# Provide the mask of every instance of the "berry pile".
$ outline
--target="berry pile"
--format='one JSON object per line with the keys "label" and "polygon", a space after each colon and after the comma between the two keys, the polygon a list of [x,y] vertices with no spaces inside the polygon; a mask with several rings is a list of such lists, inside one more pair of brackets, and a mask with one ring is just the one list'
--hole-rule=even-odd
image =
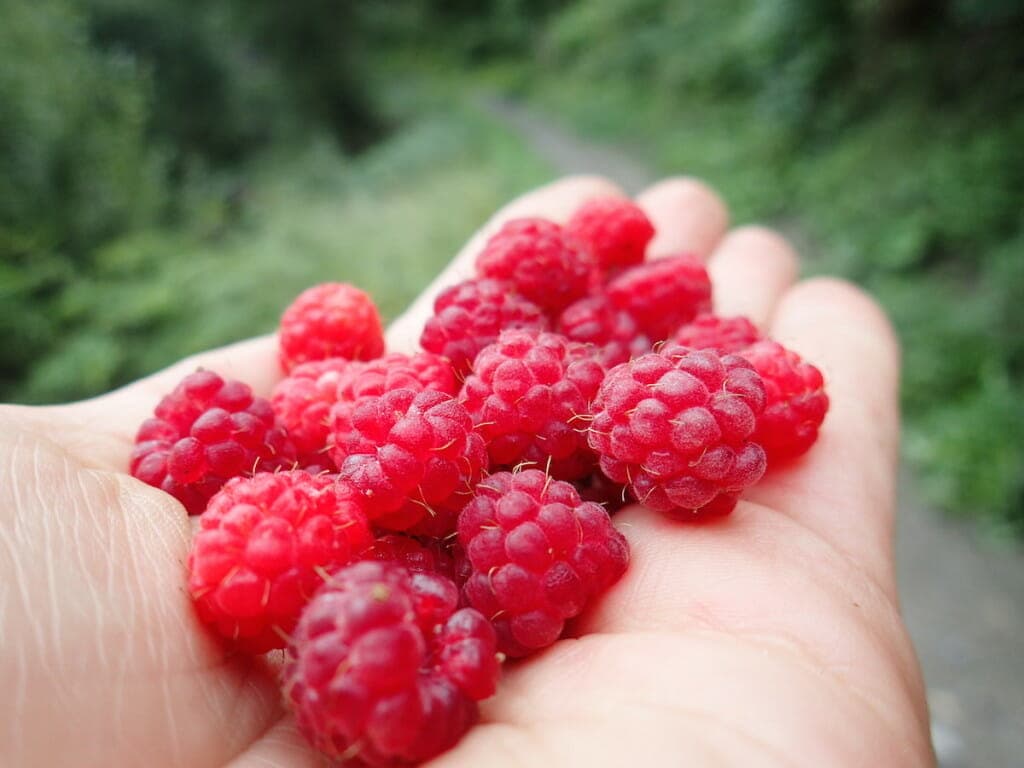
{"label": "berry pile", "polygon": [[701,261],[687,254],[646,260],[654,226],[640,208],[626,199],[600,198],[583,205],[564,226],[537,217],[507,222],[482,246],[474,277],[441,293],[421,335],[421,353],[386,352],[380,317],[369,295],[349,285],[330,283],[308,289],[284,312],[279,331],[281,379],[267,401],[245,386],[202,369],[185,377],[139,428],[129,470],[134,476],[173,495],[199,520],[188,563],[188,587],[199,618],[223,643],[250,655],[284,648],[281,688],[310,744],[332,760],[377,766],[415,765],[453,747],[478,718],[478,702],[494,694],[504,658],[525,658],[559,641],[568,623],[598,601],[628,569],[629,547],[610,515],[631,500],[678,519],[702,520],[727,514],[770,466],[793,461],[812,447],[829,406],[820,370],[773,340],[765,339],[747,318],[711,315],[711,281]]}

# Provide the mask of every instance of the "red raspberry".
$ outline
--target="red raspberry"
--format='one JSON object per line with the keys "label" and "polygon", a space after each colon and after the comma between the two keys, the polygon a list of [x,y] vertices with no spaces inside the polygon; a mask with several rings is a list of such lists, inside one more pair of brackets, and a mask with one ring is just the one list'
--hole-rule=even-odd
{"label": "red raspberry", "polygon": [[343,358],[330,358],[301,364],[292,369],[291,373],[277,384],[270,400],[278,419],[287,430],[298,452],[300,465],[305,466],[312,463],[332,465],[326,453],[329,433],[329,421],[330,409],[336,401],[339,383],[352,368],[358,368],[361,363]]}
{"label": "red raspberry", "polygon": [[611,524],[608,514],[599,504],[582,501],[576,489],[567,482],[555,480],[542,471],[529,469],[516,473],[498,472],[477,485],[476,496],[460,514],[458,535],[473,568],[464,590],[469,603],[491,619],[499,636],[499,649],[511,656],[523,656],[556,642],[566,620],[580,614],[588,602],[610,587],[625,571],[629,556],[627,541]]}
{"label": "red raspberry", "polygon": [[594,267],[588,256],[579,251],[560,225],[542,218],[524,218],[509,221],[489,239],[476,261],[477,270],[482,277],[497,279],[510,285],[514,290],[546,311],[556,314],[570,304],[588,293]]}
{"label": "red raspberry", "polygon": [[280,363],[286,373],[300,363],[334,357],[365,360],[380,356],[384,350],[383,330],[377,309],[369,295],[349,284],[337,283],[324,283],[310,288],[301,293],[286,310],[281,319],[279,333]]}
{"label": "red raspberry", "polygon": [[492,467],[511,468],[525,461],[545,468],[550,462],[550,473],[556,478],[568,480],[582,477],[594,468],[597,459],[587,445],[586,432],[590,405],[604,376],[604,368],[586,354],[586,348],[557,334],[511,330],[502,332],[497,342],[481,351],[459,397],[487,444]]}
{"label": "red raspberry", "polygon": [[605,272],[634,265],[643,262],[647,245],[654,235],[655,230],[650,220],[640,207],[628,199],[613,197],[604,197],[590,200],[578,209],[566,226],[567,233],[585,248],[600,268]]}
{"label": "red raspberry", "polygon": [[750,320],[744,316],[722,317],[711,314],[704,314],[678,329],[673,339],[676,344],[694,349],[713,349],[722,354],[732,354],[737,353],[761,339],[760,333]]}
{"label": "red raspberry", "polygon": [[732,510],[741,491],[759,480],[765,469],[765,451],[751,439],[757,416],[764,408],[764,387],[754,368],[739,356],[720,356],[712,350],[695,351],[671,345],[661,351],[645,355],[609,371],[594,403],[594,418],[590,428],[590,446],[599,454],[601,470],[612,480],[629,485],[634,496],[644,505],[659,512],[680,510],[697,515],[724,514]]}
{"label": "red raspberry", "polygon": [[479,717],[476,702],[493,694],[500,672],[493,629],[479,612],[469,608],[457,610],[457,590],[451,582],[434,574],[412,573],[395,563],[360,562],[337,571],[306,607],[290,642],[283,675],[285,694],[295,713],[299,729],[314,746],[333,761],[356,759],[373,767],[423,762],[452,747]]}
{"label": "red raspberry", "polygon": [[626,487],[622,484],[612,481],[599,471],[595,471],[572,483],[584,501],[592,501],[599,504],[611,513],[615,512],[627,505],[627,494]]}
{"label": "red raspberry", "polygon": [[780,462],[800,456],[808,450],[817,439],[819,428],[828,410],[829,402],[820,370],[777,342],[764,339],[745,350],[740,354],[751,363],[763,380],[766,393],[766,404],[763,413],[758,417],[756,430],[752,438],[763,446],[771,463]]}
{"label": "red raspberry", "polygon": [[284,429],[277,423],[270,403],[262,398],[254,397],[248,385],[235,381],[226,381],[212,371],[200,370],[185,377],[172,392],[163,398],[155,409],[155,416],[144,421],[137,433],[130,461],[130,473],[147,484],[160,488],[178,499],[191,515],[202,512],[208,500],[229,478],[293,466],[296,458],[294,449]]}
{"label": "red raspberry", "polygon": [[430,390],[395,389],[378,396],[363,397],[354,402],[339,401],[332,410],[333,443],[331,452],[342,477],[352,482],[365,497],[368,514],[375,524],[385,529],[406,530],[429,515],[441,515],[465,503],[486,462],[486,449],[482,438],[473,429],[472,419],[461,404],[448,394]]}
{"label": "red raspberry", "polygon": [[458,386],[451,366],[446,359],[429,352],[422,352],[411,355],[392,353],[349,369],[339,382],[337,399],[353,401],[366,396],[381,395],[390,390],[404,388],[419,390],[426,389],[454,395],[458,392]]}
{"label": "red raspberry", "polygon": [[[368,554],[368,558],[388,562],[396,562],[414,572],[437,573],[450,579],[460,588],[468,577],[468,561],[462,548],[453,535],[443,538],[427,538],[419,539],[408,535],[391,533],[379,536]],[[448,534],[455,534],[454,527]]]}
{"label": "red raspberry", "polygon": [[669,338],[680,326],[691,321],[700,313],[710,310],[711,286],[709,277],[702,263],[693,256],[682,255],[647,262],[627,270],[613,279],[607,286],[607,293],[613,305],[628,312],[637,323],[640,330],[656,342]]}
{"label": "red raspberry", "polygon": [[593,346],[593,356],[606,368],[610,368],[651,350],[651,340],[639,330],[636,322],[629,313],[613,306],[607,295],[600,294],[582,299],[572,304],[563,311],[558,322],[558,331],[571,340]]}
{"label": "red raspberry", "polygon": [[283,647],[304,605],[323,582],[321,574],[361,555],[374,541],[355,491],[327,476],[314,476],[302,471],[276,473],[264,473],[251,478],[237,478],[227,483],[211,500],[193,540],[189,561],[189,589],[201,618],[220,635],[253,654]]}
{"label": "red raspberry", "polygon": [[434,308],[435,313],[426,323],[420,340],[423,348],[448,359],[458,375],[463,376],[470,371],[475,358],[481,349],[496,340],[501,330],[513,328],[530,329],[539,331],[548,330],[548,320],[537,305],[509,291],[506,285],[494,280],[474,280],[464,282],[448,289],[437,298]]}

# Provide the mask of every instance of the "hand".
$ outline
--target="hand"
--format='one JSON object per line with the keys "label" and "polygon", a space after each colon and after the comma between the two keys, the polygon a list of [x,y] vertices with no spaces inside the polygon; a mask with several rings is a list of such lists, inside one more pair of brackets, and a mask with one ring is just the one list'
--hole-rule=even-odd
{"label": "hand", "polygon": [[[634,506],[614,517],[632,545],[633,561],[625,578],[571,628],[573,636],[527,662],[508,666],[498,694],[483,705],[483,722],[436,766],[886,765],[921,766],[933,764],[921,675],[897,607],[891,544],[898,434],[896,340],[881,310],[856,288],[832,279],[793,282],[798,268],[792,250],[777,234],[749,226],[726,234],[727,213],[713,193],[694,181],[670,179],[638,197],[659,230],[653,253],[694,252],[709,259],[718,313],[745,314],[824,370],[833,404],[816,447],[791,469],[770,472],[729,517],[709,525],[686,525]],[[201,365],[246,382],[265,395],[279,376],[273,338],[267,336],[200,356],[108,395],[68,406],[0,408],[0,683],[6,699],[0,733],[0,764],[8,766],[319,766],[283,711],[271,660],[256,662],[225,653],[196,620],[184,585],[191,524],[178,503],[124,474],[135,428],[182,376]],[[587,197],[617,191],[601,180],[574,177],[535,191],[502,210],[388,332],[393,349],[412,348],[439,287],[468,275],[481,239],[507,217],[539,214],[562,221]]]}

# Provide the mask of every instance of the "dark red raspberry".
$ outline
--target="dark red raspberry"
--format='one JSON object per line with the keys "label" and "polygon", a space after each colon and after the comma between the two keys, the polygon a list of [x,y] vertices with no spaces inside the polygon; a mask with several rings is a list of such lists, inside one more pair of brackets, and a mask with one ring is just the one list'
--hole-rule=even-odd
{"label": "dark red raspberry", "polygon": [[332,410],[332,455],[342,477],[352,482],[365,497],[367,512],[377,526],[393,530],[406,530],[427,516],[444,514],[463,505],[486,463],[486,450],[482,437],[473,430],[473,422],[465,408],[449,394],[430,390],[395,389],[378,396],[366,396],[353,402],[339,401]]}
{"label": "dark red raspberry", "polygon": [[737,353],[761,339],[760,333],[750,320],[744,316],[722,317],[711,314],[703,314],[677,330],[672,341],[676,344],[694,349],[713,349],[722,354],[732,354]]}
{"label": "dark red raspberry", "polygon": [[629,313],[614,306],[606,295],[600,294],[582,299],[572,304],[563,311],[558,322],[557,330],[571,340],[592,346],[595,359],[608,369],[651,350],[651,339],[640,331],[636,322]]}
{"label": "dark red raspberry", "polygon": [[580,614],[588,602],[610,587],[625,571],[630,553],[625,538],[612,526],[608,513],[598,504],[582,501],[576,489],[567,482],[555,480],[540,470],[525,470],[517,473],[499,472],[478,483],[475,497],[465,508],[459,518],[459,537],[473,568],[464,590],[469,603],[491,619],[499,637],[499,649],[511,656],[523,656],[556,642],[566,620]]}
{"label": "dark red raspberry", "polygon": [[758,481],[765,470],[765,452],[759,444],[751,441],[757,417],[764,409],[765,389],[754,368],[739,356],[720,356],[712,350],[695,350],[670,345],[662,350],[640,357],[609,372],[594,403],[594,418],[590,430],[590,446],[599,454],[601,470],[614,481],[628,484],[635,498],[651,509],[708,516],[727,513],[734,507],[740,491]]}
{"label": "dark red raspberry", "polygon": [[325,283],[310,288],[300,294],[286,310],[281,319],[279,333],[280,361],[285,373],[300,363],[334,357],[365,360],[380,356],[384,350],[383,330],[377,308],[368,294],[348,284],[340,283]]}
{"label": "dark red raspberry", "polygon": [[475,358],[481,349],[496,340],[501,330],[515,328],[543,331],[548,329],[549,321],[537,305],[509,291],[507,286],[495,280],[472,280],[453,286],[441,294],[435,302],[434,315],[427,320],[420,341],[424,349],[447,358],[458,375],[463,376],[470,371]]}
{"label": "dark red raspberry", "polygon": [[497,279],[507,284],[523,297],[555,316],[568,305],[588,293],[595,266],[588,255],[579,250],[560,225],[542,218],[525,218],[509,221],[489,239],[476,261],[477,270],[482,277]]}
{"label": "dark red raspberry", "polygon": [[292,467],[296,460],[295,450],[283,428],[277,423],[270,403],[266,399],[254,397],[248,385],[235,381],[226,381],[212,371],[200,370],[185,377],[171,393],[162,399],[155,409],[155,416],[144,421],[138,431],[130,461],[130,473],[147,484],[160,488],[178,499],[190,514],[202,513],[208,500],[229,478]]}
{"label": "dark red raspberry", "polygon": [[711,292],[710,279],[702,263],[693,256],[682,255],[650,261],[627,270],[615,277],[607,286],[607,293],[613,305],[628,312],[637,323],[639,329],[655,342],[669,338],[680,326],[691,321],[700,313],[710,310]]}
{"label": "dark red raspberry", "polygon": [[459,397],[487,444],[492,468],[511,468],[524,462],[549,468],[550,474],[558,479],[571,480],[584,476],[595,467],[596,458],[587,444],[586,433],[591,403],[604,376],[604,367],[587,355],[584,347],[557,334],[511,330],[502,332],[498,341],[481,351]]}
{"label": "dark red raspberry", "polygon": [[814,443],[829,407],[829,401],[820,370],[777,342],[764,339],[740,353],[752,364],[764,382],[766,397],[765,410],[759,415],[753,439],[763,446],[771,463],[792,459],[805,453]]}
{"label": "dark red raspberry", "polygon": [[479,716],[476,702],[493,694],[500,672],[493,629],[479,612],[469,608],[457,610],[457,590],[451,582],[434,574],[411,573],[397,564],[366,561],[338,570],[305,608],[289,646],[283,677],[285,694],[296,715],[297,725],[313,746],[333,761],[355,760],[373,766],[407,765],[427,760],[454,746]]}
{"label": "dark red raspberry", "polygon": [[454,568],[452,552],[438,539],[430,539],[423,541],[408,535],[391,533],[377,537],[368,555],[373,559],[386,562],[394,562],[404,566],[414,572],[437,573],[453,579]]}
{"label": "dark red raspberry", "polygon": [[330,428],[329,411],[336,401],[339,382],[354,368],[358,368],[364,364],[343,358],[327,358],[329,359],[304,363],[293,368],[290,374],[279,382],[272,393],[271,402],[278,419],[286,429],[297,451],[300,465],[319,464],[331,467],[332,463],[327,454],[327,445]]}
{"label": "dark red raspberry", "polygon": [[642,209],[630,200],[616,197],[603,197],[590,200],[578,209],[566,226],[567,233],[585,248],[602,271],[607,272],[643,262],[647,245],[655,233],[654,226]]}
{"label": "dark red raspberry", "polygon": [[188,563],[190,591],[201,619],[218,633],[248,652],[259,653],[285,646],[302,609],[323,581],[322,574],[359,557],[374,541],[355,491],[327,476],[314,476],[302,471],[260,474],[250,478],[237,478],[227,483],[211,500],[193,540]]}

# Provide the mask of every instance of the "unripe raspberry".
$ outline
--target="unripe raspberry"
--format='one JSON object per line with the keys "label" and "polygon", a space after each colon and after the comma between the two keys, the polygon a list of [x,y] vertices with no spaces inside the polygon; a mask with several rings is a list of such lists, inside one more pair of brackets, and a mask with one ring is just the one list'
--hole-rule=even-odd
{"label": "unripe raspberry", "polygon": [[650,351],[652,346],[651,339],[640,330],[637,323],[627,311],[615,307],[606,294],[597,294],[577,301],[565,309],[559,318],[557,330],[571,340],[592,346],[592,356],[607,369]]}
{"label": "unripe raspberry", "polygon": [[451,582],[433,574],[413,573],[394,563],[361,562],[337,571],[304,610],[289,647],[283,677],[286,697],[295,713],[298,727],[311,744],[331,760],[354,760],[374,767],[423,762],[452,747],[478,718],[477,701],[493,694],[500,671],[495,648],[495,634],[485,619],[473,609],[457,609],[457,591]]}
{"label": "unripe raspberry", "polygon": [[742,316],[730,317],[721,317],[711,314],[703,314],[677,330],[672,340],[676,344],[694,349],[713,349],[722,354],[735,354],[760,340],[761,336],[758,330],[748,318]]}
{"label": "unripe raspberry", "polygon": [[479,351],[496,340],[501,330],[516,328],[541,331],[547,330],[549,323],[541,309],[533,303],[509,291],[507,286],[496,280],[474,280],[461,283],[448,289],[437,298],[434,308],[435,314],[427,320],[420,341],[424,349],[448,359],[457,375],[464,376],[471,370],[472,364]]}
{"label": "unripe raspberry", "polygon": [[279,331],[280,363],[286,373],[300,363],[334,357],[362,360],[367,360],[380,356],[384,350],[383,330],[377,309],[369,295],[349,284],[337,283],[325,283],[310,288],[299,295],[283,314]]}
{"label": "unripe raspberry", "polygon": [[710,350],[697,351],[670,345],[659,351],[645,355],[610,371],[595,400],[589,445],[599,454],[601,470],[614,481],[628,484],[635,498],[649,508],[693,517],[727,513],[734,507],[740,492],[761,478],[766,464],[764,449],[751,439],[757,418],[764,408],[765,394],[761,379],[750,364],[738,356],[721,356]]}
{"label": "unripe raspberry", "polygon": [[590,287],[594,266],[589,256],[579,250],[560,225],[542,218],[523,218],[507,222],[490,238],[477,258],[476,266],[480,276],[502,281],[523,297],[555,316],[572,302],[586,295]]}
{"label": "unripe raspberry", "polygon": [[230,478],[294,466],[296,459],[295,450],[285,431],[276,420],[270,403],[266,399],[254,397],[250,388],[241,382],[225,380],[211,371],[200,370],[186,376],[157,406],[153,417],[143,422],[137,433],[129,467],[133,476],[172,495],[182,503],[190,514],[201,514],[210,497]]}
{"label": "unripe raspberry", "polygon": [[578,209],[566,226],[566,232],[588,252],[601,270],[606,273],[618,269],[635,265],[643,262],[647,245],[655,233],[653,225],[642,209],[630,200],[616,197],[603,197],[590,200]]}
{"label": "unripe raspberry", "polygon": [[629,313],[643,333],[655,342],[667,339],[682,325],[691,321],[700,313],[710,310],[711,294],[711,283],[703,264],[695,257],[683,255],[653,260],[629,269],[616,276],[607,286],[607,293],[613,305]]}
{"label": "unripe raspberry", "polygon": [[604,376],[604,368],[588,355],[584,346],[567,341],[562,335],[511,330],[502,332],[497,341],[481,351],[459,397],[487,444],[492,468],[512,468],[524,462],[548,469],[554,478],[569,480],[584,476],[595,467],[596,458],[587,444],[586,434],[590,405]]}
{"label": "unripe raspberry", "polygon": [[610,587],[625,572],[629,555],[627,541],[612,525],[607,512],[596,503],[582,501],[572,484],[552,479],[541,470],[526,470],[516,473],[498,472],[477,484],[476,495],[459,516],[459,537],[473,568],[464,590],[469,603],[491,619],[498,634],[499,649],[511,656],[523,656],[556,642],[567,620],[581,613],[588,603]]}
{"label": "unripe raspberry", "polygon": [[819,369],[802,359],[794,352],[773,341],[765,340],[757,343],[741,352],[741,356],[750,362],[763,380],[766,393],[765,410],[759,415],[753,439],[764,447],[770,463],[780,462],[795,458],[808,451],[817,439],[819,429],[828,410],[829,400],[824,390],[823,378]]}
{"label": "unripe raspberry", "polygon": [[395,389],[378,396],[366,396],[353,402],[339,401],[332,410],[332,446],[330,452],[342,477],[350,481],[364,496],[368,514],[376,526],[392,530],[407,530],[427,516],[444,514],[463,505],[486,463],[486,448],[464,407],[448,394],[430,390]]}
{"label": "unripe raspberry", "polygon": [[356,493],[333,478],[294,471],[259,475],[231,480],[213,497],[199,521],[188,562],[189,574],[188,586],[201,618],[216,632],[247,652],[260,653],[284,646],[300,612],[322,582],[322,573],[359,557],[374,541]]}

